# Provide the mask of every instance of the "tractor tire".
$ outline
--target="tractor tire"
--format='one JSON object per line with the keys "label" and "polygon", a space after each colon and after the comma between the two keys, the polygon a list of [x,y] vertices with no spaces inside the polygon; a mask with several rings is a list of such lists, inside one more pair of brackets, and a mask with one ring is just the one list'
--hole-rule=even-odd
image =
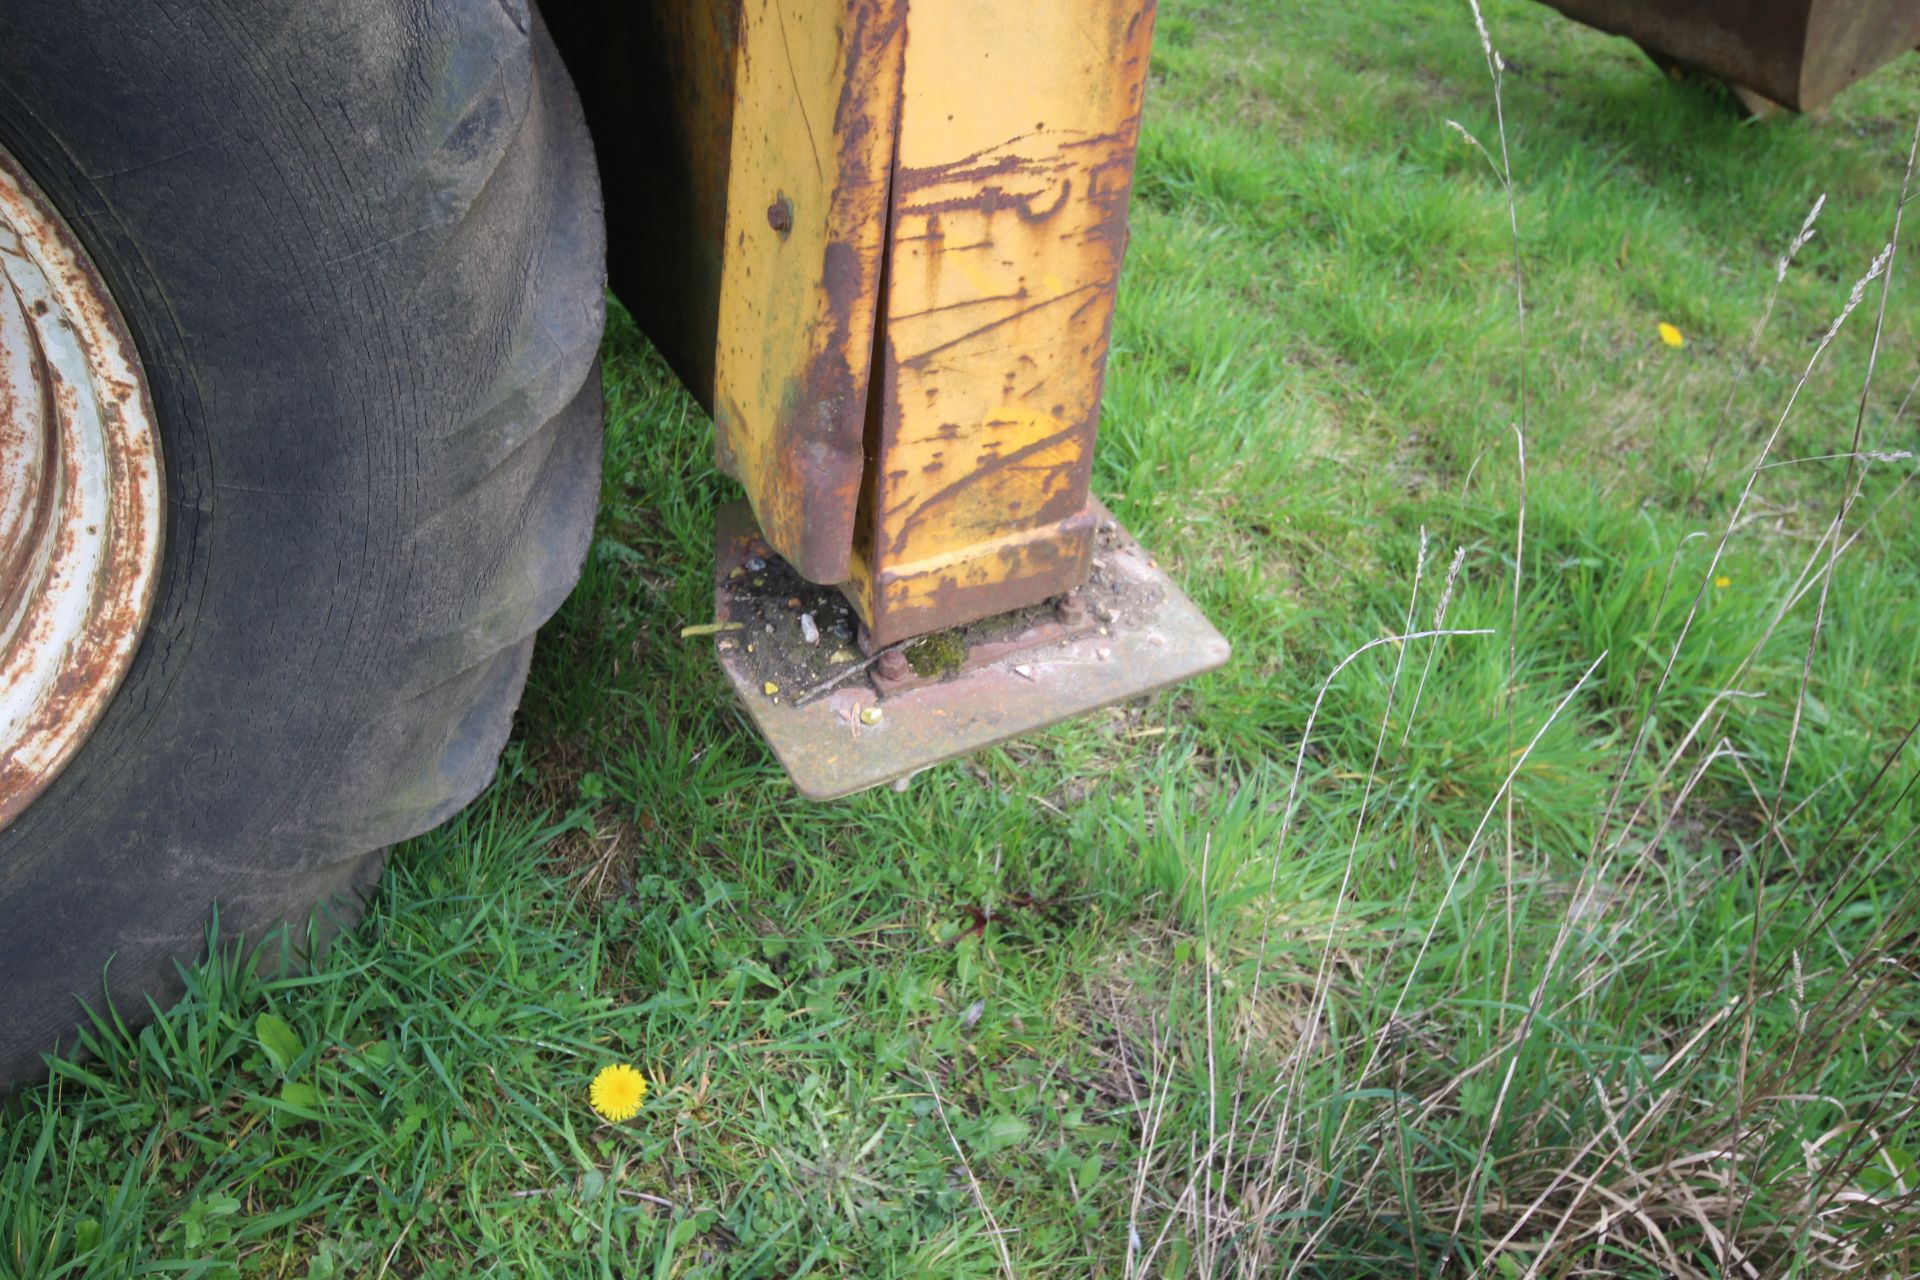
{"label": "tractor tire", "polygon": [[596,359],[604,318],[604,229],[590,139],[566,72],[528,0],[10,0],[0,8],[0,141],[76,232],[117,303],[143,362],[164,451],[166,527],[156,602],[134,663],[90,738],[54,781],[0,836],[0,1089],[44,1074],[43,1053],[71,1048],[87,1004],[133,1021],[180,991],[175,966],[204,954],[211,920],[224,938],[257,938],[280,922],[308,924],[322,908],[349,922],[391,845],[443,822],[488,785],[526,679],[534,634],[572,588],[588,544],[600,485],[601,397]]}

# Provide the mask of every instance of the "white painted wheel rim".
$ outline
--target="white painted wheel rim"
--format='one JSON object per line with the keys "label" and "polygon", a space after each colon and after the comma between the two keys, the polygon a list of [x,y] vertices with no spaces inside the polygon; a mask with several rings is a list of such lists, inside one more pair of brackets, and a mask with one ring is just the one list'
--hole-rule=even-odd
{"label": "white painted wheel rim", "polygon": [[95,727],[133,660],[151,608],[160,563],[163,517],[162,463],[154,417],[140,362],[117,308],[77,239],[10,156],[0,150],[0,828],[5,826],[51,783]]}

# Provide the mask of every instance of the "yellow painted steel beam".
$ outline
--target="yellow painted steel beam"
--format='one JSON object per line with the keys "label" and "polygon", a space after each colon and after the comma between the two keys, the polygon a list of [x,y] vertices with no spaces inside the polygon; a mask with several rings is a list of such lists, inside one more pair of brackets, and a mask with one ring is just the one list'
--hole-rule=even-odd
{"label": "yellow painted steel beam", "polygon": [[878,645],[1036,602],[1075,586],[1085,575],[1092,529],[1089,478],[1155,12],[1152,0],[910,0],[890,206],[886,272],[865,488],[848,593]]}
{"label": "yellow painted steel beam", "polygon": [[713,396],[719,465],[743,482],[769,543],[807,579],[834,584],[849,577],[854,522],[865,465],[864,432],[901,69],[904,0],[744,0],[739,28]]}
{"label": "yellow painted steel beam", "polygon": [[842,585],[877,645],[1021,607],[1073,588],[1086,574],[1092,525],[1089,479],[1153,22],[1153,0],[743,0],[738,28],[713,397],[721,467],[742,481],[768,543],[808,579]]}

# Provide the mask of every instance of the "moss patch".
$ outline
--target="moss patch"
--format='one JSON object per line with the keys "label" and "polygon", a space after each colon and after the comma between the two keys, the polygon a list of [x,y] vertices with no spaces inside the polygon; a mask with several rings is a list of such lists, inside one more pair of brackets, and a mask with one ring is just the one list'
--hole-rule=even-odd
{"label": "moss patch", "polygon": [[959,673],[966,659],[969,650],[956,628],[930,634],[908,646],[903,652],[915,673],[924,677],[944,677]]}

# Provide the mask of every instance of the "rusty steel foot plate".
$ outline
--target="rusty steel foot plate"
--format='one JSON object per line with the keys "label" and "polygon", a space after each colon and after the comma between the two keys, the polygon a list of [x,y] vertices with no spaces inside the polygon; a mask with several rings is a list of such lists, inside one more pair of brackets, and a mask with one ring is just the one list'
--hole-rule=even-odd
{"label": "rusty steel foot plate", "polygon": [[857,618],[837,588],[809,584],[773,554],[743,500],[719,510],[715,578],[716,649],[723,669],[751,716],[802,794],[820,800],[846,796],[1106,705],[1137,697],[1223,665],[1231,651],[1226,641],[1130,535],[1097,503],[1098,530],[1088,581],[1065,606],[1049,602],[867,654]]}

